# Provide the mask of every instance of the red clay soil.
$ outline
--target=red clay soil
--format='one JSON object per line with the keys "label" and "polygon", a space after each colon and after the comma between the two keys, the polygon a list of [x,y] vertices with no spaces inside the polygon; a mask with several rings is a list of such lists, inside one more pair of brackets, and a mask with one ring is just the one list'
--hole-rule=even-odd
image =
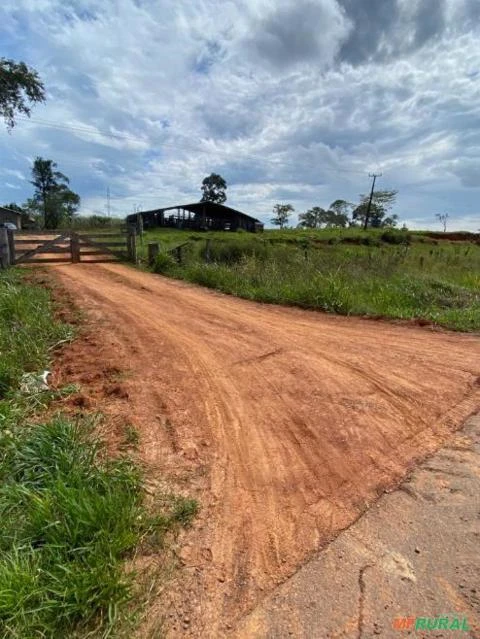
{"label": "red clay soil", "polygon": [[437,449],[462,422],[480,406],[480,342],[479,337],[251,303],[119,265],[57,265],[52,269],[90,319],[94,332],[67,350],[56,377],[98,385],[98,408],[114,419],[132,422],[141,433],[141,451],[152,485],[170,484],[198,498],[202,509],[192,529],[185,535],[180,555],[182,567],[171,587],[170,600],[152,606],[141,634],[147,637],[164,613],[167,636],[221,637],[232,631],[240,618],[311,556],[353,522],[385,490],[397,485],[416,461]]}

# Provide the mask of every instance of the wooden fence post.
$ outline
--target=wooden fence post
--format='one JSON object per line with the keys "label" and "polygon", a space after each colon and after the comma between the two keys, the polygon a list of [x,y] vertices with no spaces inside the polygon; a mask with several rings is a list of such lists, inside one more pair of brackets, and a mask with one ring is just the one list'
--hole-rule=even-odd
{"label": "wooden fence post", "polygon": [[207,239],[206,241],[205,254],[205,259],[208,264],[210,261],[210,251],[211,239]]}
{"label": "wooden fence post", "polygon": [[127,231],[128,235],[127,236],[127,242],[128,260],[136,264],[137,262],[137,242],[136,240],[137,236],[136,231],[136,227],[132,225],[131,227],[129,224]]}
{"label": "wooden fence post", "polygon": [[178,264],[181,265],[182,265],[182,247],[181,245],[177,247],[176,248],[176,259]]}
{"label": "wooden fence post", "polygon": [[15,240],[14,231],[11,229],[7,229],[8,242],[9,246],[9,257],[10,265],[14,265],[15,261]]}
{"label": "wooden fence post", "polygon": [[72,263],[79,263],[81,259],[80,252],[80,247],[79,236],[74,232],[71,233],[70,241],[71,255]]}
{"label": "wooden fence post", "polygon": [[153,266],[159,253],[159,248],[160,250],[159,243],[157,242],[149,242],[148,245],[148,265]]}
{"label": "wooden fence post", "polygon": [[8,238],[8,233],[6,228],[0,228],[0,268],[5,269],[10,266],[10,254]]}

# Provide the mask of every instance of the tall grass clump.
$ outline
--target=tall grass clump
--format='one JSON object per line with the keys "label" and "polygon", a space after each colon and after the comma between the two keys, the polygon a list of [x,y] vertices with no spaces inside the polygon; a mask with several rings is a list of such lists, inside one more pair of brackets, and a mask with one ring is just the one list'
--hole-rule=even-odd
{"label": "tall grass clump", "polygon": [[23,372],[33,372],[45,368],[48,362],[50,348],[56,344],[71,337],[72,333],[70,326],[53,321],[53,306],[48,291],[38,286],[29,285],[22,277],[19,271],[14,269],[0,272],[0,398],[17,385]]}
{"label": "tall grass clump", "polygon": [[60,418],[51,422],[20,429],[14,434],[2,431],[0,442],[0,515],[3,522],[0,543],[0,637],[26,639],[41,637],[81,637],[92,631],[97,636],[106,635],[123,617],[121,606],[131,600],[133,574],[126,571],[123,562],[149,533],[156,532],[160,521],[162,533],[176,524],[187,524],[197,509],[189,503],[181,510],[177,502],[168,515],[157,518],[151,516],[145,506],[141,474],[137,465],[129,458],[110,459],[99,440],[95,438],[91,423],[76,423]]}

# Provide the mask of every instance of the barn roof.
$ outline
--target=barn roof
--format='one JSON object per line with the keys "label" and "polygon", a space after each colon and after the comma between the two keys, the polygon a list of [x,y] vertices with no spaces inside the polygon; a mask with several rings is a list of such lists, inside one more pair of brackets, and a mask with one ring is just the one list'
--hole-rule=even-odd
{"label": "barn roof", "polygon": [[[251,222],[262,223],[258,220],[240,211],[224,205],[208,201],[206,202],[197,202],[189,204],[183,204],[167,207],[158,208],[146,211],[138,211],[142,216],[155,213],[164,212],[177,209],[181,209],[189,211],[193,213],[203,214],[204,210],[209,217],[227,220],[241,217]],[[134,220],[137,214],[132,214],[127,216],[127,220]]]}

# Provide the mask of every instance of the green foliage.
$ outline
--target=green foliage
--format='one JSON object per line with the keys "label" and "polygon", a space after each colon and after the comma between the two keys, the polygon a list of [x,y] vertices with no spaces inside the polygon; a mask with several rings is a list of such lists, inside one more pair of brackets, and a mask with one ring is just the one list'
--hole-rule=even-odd
{"label": "green foliage", "polygon": [[15,126],[15,118],[18,114],[29,116],[31,111],[30,105],[43,102],[45,101],[45,89],[36,71],[29,67],[23,62],[17,62],[2,57],[0,60],[0,113],[3,117],[9,130]]}
{"label": "green foliage", "polygon": [[218,174],[212,173],[203,179],[201,189],[203,194],[201,200],[203,202],[209,201],[221,204],[225,202],[227,198],[226,194],[227,184],[223,177]]}
{"label": "green foliage", "polygon": [[162,252],[157,255],[153,269],[155,273],[162,274],[166,274],[172,271],[176,266],[176,262],[172,255],[169,253]]}
{"label": "green foliage", "polygon": [[65,220],[69,228],[80,230],[111,228],[119,227],[123,224],[123,220],[106,216],[96,215],[92,215],[88,216],[76,216],[69,220]]}
{"label": "green foliage", "polygon": [[[239,262],[248,257],[254,256],[258,259],[264,259],[266,255],[267,251],[264,241],[254,238],[250,235],[249,237],[240,240],[234,238],[229,241],[211,241],[209,249],[209,258],[211,262],[215,262],[221,264],[234,264]],[[200,252],[202,258],[206,259],[206,245]]]}
{"label": "green foliage", "polygon": [[35,188],[34,197],[30,200],[29,207],[42,214],[44,227],[48,229],[56,229],[63,221],[72,221],[80,205],[80,197],[68,187],[69,179],[62,173],[56,170],[57,164],[51,160],[46,160],[40,157],[36,157],[32,169],[32,179],[31,183]]}
{"label": "green foliage", "polygon": [[289,218],[294,211],[294,207],[290,204],[276,204],[273,209],[273,213],[274,217],[271,219],[271,223],[276,226],[279,226],[282,230],[287,224]]}
{"label": "green foliage", "polygon": [[349,222],[348,214],[349,204],[342,200],[337,200],[330,205],[328,211],[320,207],[315,207],[299,215],[299,227],[304,228],[317,229],[322,228],[345,228]]}
{"label": "green foliage", "polygon": [[368,212],[370,196],[364,194],[360,196],[361,198],[360,204],[352,212],[352,223],[360,223],[363,227],[368,213],[368,216],[367,226],[372,228],[395,227],[398,222],[398,215],[387,216],[387,214],[394,204],[396,200],[397,190],[380,190],[374,192],[373,195],[369,213]]}
{"label": "green foliage", "polygon": [[93,630],[97,637],[115,626],[122,616],[119,608],[132,597],[133,574],[124,570],[123,562],[148,534],[164,535],[175,525],[188,523],[196,512],[196,501],[178,499],[161,515],[162,531],[157,530],[159,517],[152,517],[144,506],[144,491],[138,466],[129,458],[109,459],[88,423],[72,423],[62,418],[52,422],[19,429],[12,435],[5,435],[0,441],[1,468],[0,513],[2,517],[2,536],[0,542],[0,625],[4,633],[2,637],[25,639],[42,636],[52,637],[85,635]]}
{"label": "green foliage", "polygon": [[[267,231],[258,236],[249,234],[210,233],[210,263],[205,263],[205,244],[200,250],[185,254],[185,263],[170,270],[171,275],[228,293],[255,300],[292,305],[345,314],[368,315],[408,319],[422,319],[458,330],[473,331],[480,330],[480,247],[472,243],[444,243],[440,246],[420,242],[423,237],[417,233],[387,229],[370,230],[366,233],[359,228],[334,230],[301,230]],[[152,232],[152,236],[164,245],[174,241],[178,244],[182,233],[178,232]]]}
{"label": "green foliage", "polygon": [[72,333],[70,327],[52,321],[53,306],[48,292],[44,288],[28,286],[23,279],[19,270],[12,269],[0,272],[0,398],[10,390],[17,387],[23,372],[33,372],[45,369],[48,364],[48,349],[57,342],[71,338]]}
{"label": "green foliage", "polygon": [[[164,544],[167,533],[190,523],[199,508],[193,499],[159,494],[154,500],[155,516],[146,506],[141,472],[137,464],[128,457],[111,458],[95,434],[93,421],[73,421],[60,417],[39,424],[38,411],[52,394],[48,391],[29,396],[16,390],[22,371],[37,371],[46,365],[50,348],[70,335],[70,330],[54,321],[49,294],[43,289],[23,281],[19,271],[0,272],[0,356],[4,396],[0,400],[0,515],[2,522],[0,541],[0,639],[28,639],[66,637],[107,637],[124,622],[130,624],[135,591],[133,573],[125,568],[124,560],[141,544]],[[136,447],[139,434],[130,426],[125,429],[126,446]],[[27,423],[31,414],[35,414],[34,423]],[[65,388],[64,393],[74,390]]]}
{"label": "green foliage", "polygon": [[407,232],[402,230],[398,231],[393,229],[389,229],[382,233],[380,239],[384,242],[391,244],[410,244],[411,240],[411,235]]}

